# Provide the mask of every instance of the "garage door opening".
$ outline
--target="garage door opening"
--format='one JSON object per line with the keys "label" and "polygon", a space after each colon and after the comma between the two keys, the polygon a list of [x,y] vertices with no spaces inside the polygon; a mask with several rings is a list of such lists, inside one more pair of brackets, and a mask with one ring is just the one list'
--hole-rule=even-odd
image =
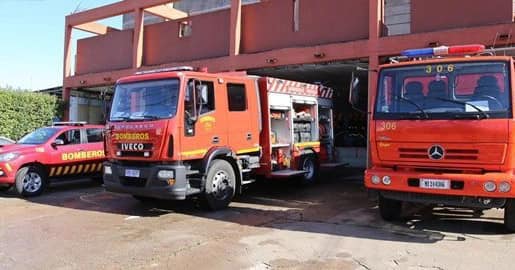
{"label": "garage door opening", "polygon": [[354,108],[349,102],[349,91],[353,78],[359,78],[361,91],[365,96],[360,97],[360,100],[367,100],[368,78],[368,62],[356,60],[352,61],[296,65],[261,69],[247,70],[248,74],[273,77],[309,83],[320,83],[323,85],[334,89],[333,102],[333,112],[335,144],[337,148],[339,161],[349,163],[350,167],[359,168],[365,168],[367,159],[367,114]]}
{"label": "garage door opening", "polygon": [[106,86],[104,87],[86,88],[72,89],[69,104],[69,120],[79,122],[83,121],[92,124],[104,124],[106,121],[108,112],[114,90],[112,86]]}

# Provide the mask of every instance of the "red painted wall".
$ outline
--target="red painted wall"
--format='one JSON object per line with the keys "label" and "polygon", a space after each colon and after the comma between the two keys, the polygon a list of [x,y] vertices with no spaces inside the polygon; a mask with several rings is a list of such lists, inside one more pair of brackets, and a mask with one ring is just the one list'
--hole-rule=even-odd
{"label": "red painted wall", "polygon": [[186,20],[192,20],[192,35],[188,37],[179,38],[179,21],[172,21],[145,26],[144,41],[144,65],[154,65],[173,62],[202,59],[229,55],[229,45],[230,33],[229,35],[230,13],[229,9],[190,17]]}
{"label": "red painted wall", "polygon": [[[432,31],[456,28],[478,26],[493,24],[511,23],[513,19],[513,13],[512,8],[513,4],[512,0],[420,0],[411,0],[411,29],[412,33],[428,32]],[[492,40],[495,36],[495,33],[492,33]]]}
{"label": "red painted wall", "polygon": [[123,31],[114,31],[104,35],[77,40],[76,75],[124,69],[132,67],[132,58],[133,48],[132,44],[133,34],[133,30],[127,30]]}
{"label": "red painted wall", "polygon": [[368,39],[368,0],[300,0],[300,27],[298,32],[293,32],[294,26],[293,20],[294,7],[293,0],[276,0],[274,1],[265,1],[260,4],[244,6],[242,13],[242,53],[251,53],[281,48],[300,46],[305,46],[363,39]]}

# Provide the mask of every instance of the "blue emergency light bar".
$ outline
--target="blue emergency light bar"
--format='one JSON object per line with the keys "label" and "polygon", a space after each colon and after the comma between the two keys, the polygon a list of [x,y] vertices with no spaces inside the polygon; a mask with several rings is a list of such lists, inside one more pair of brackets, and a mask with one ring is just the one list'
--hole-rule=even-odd
{"label": "blue emergency light bar", "polygon": [[449,46],[443,46],[430,48],[411,49],[403,51],[401,54],[406,57],[416,57],[439,56],[448,55],[469,54],[473,54],[477,53],[484,52],[486,46],[477,44],[473,44],[469,45]]}

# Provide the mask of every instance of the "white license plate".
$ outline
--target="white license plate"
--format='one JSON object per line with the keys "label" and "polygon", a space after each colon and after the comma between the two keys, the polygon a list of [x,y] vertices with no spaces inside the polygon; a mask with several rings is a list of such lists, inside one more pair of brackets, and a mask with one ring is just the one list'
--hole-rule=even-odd
{"label": "white license plate", "polygon": [[420,188],[429,189],[450,189],[450,180],[436,179],[420,179]]}
{"label": "white license plate", "polygon": [[132,177],[139,178],[140,176],[140,172],[139,170],[127,169],[125,171],[125,176],[128,177]]}

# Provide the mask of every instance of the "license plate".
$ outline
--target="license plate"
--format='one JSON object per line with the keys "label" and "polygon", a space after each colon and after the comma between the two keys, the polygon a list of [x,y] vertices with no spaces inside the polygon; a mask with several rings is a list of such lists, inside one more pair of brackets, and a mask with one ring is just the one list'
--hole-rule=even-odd
{"label": "license plate", "polygon": [[139,170],[127,169],[125,171],[125,175],[126,177],[130,177],[139,178],[140,176],[140,172]]}
{"label": "license plate", "polygon": [[450,189],[450,180],[436,179],[420,179],[420,188],[429,189]]}

